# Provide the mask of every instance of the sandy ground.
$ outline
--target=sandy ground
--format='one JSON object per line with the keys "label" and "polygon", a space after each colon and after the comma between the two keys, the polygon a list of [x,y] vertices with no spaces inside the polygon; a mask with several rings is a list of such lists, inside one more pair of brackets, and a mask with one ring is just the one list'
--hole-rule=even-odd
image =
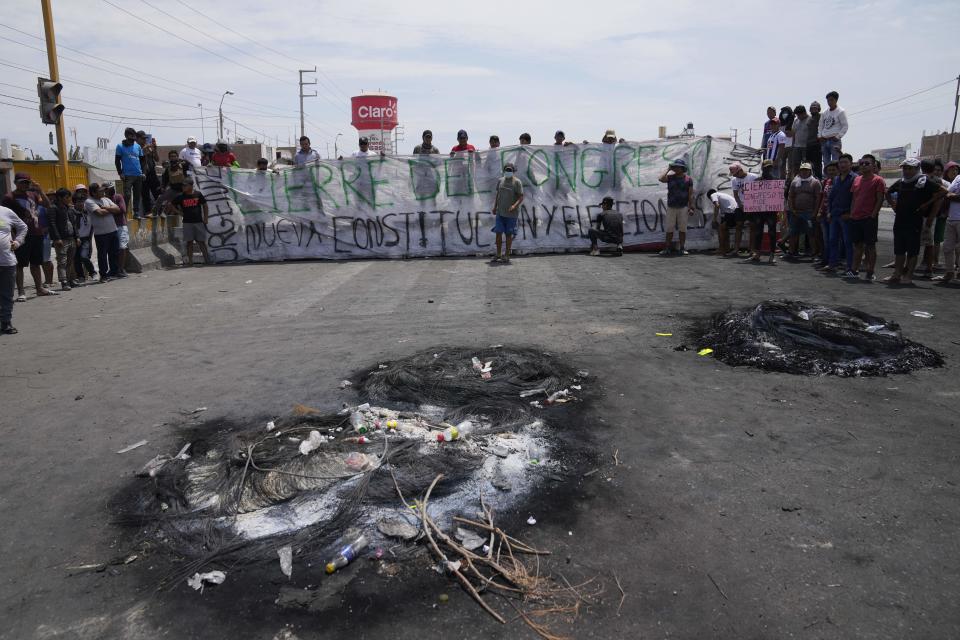
{"label": "sandy ground", "polygon": [[[559,629],[576,638],[954,638],[960,636],[960,505],[957,426],[960,289],[920,285],[905,290],[815,275],[807,263],[754,266],[706,255],[670,259],[637,253],[616,259],[578,255],[517,258],[508,266],[492,267],[480,259],[266,264],[158,271],[15,306],[19,335],[0,337],[0,403],[2,411],[0,610],[1,638],[270,638],[286,627],[300,638],[528,638],[534,635],[519,622],[501,628],[446,579],[418,565],[416,580],[372,581],[368,561],[330,609],[296,612],[273,603],[286,585],[279,573],[228,576],[233,589],[155,591],[160,562],[149,557],[101,572],[73,573],[69,566],[106,561],[127,551],[128,533],[110,523],[107,502],[152,455],[178,450],[177,425],[192,422],[184,413],[205,406],[204,421],[256,420],[286,412],[294,401],[334,408],[344,399],[337,382],[361,368],[437,345],[509,344],[542,347],[590,371],[605,393],[591,422],[602,470],[586,478],[568,477],[555,494],[528,506],[539,522],[517,534],[555,553],[549,570],[574,577],[595,577],[606,586],[603,601]],[[731,368],[694,352],[674,352],[686,323],[729,305],[748,305],[775,296],[852,306],[901,322],[906,335],[945,354],[945,368],[886,378],[856,379],[802,377]],[[316,567],[295,573],[295,590],[323,581]],[[143,438],[149,445],[120,456],[115,451]],[[889,260],[889,230],[884,231],[880,263]],[[930,311],[933,319],[912,317],[911,310]],[[626,595],[618,615],[618,579]],[[449,593],[451,602],[437,605],[438,594]]]}

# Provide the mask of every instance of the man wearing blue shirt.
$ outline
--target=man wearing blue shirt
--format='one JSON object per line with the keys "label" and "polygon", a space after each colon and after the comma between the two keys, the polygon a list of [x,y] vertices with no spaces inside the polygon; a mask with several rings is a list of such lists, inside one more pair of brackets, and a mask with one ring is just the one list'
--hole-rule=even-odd
{"label": "man wearing blue shirt", "polygon": [[830,273],[837,271],[840,266],[840,248],[842,242],[846,264],[845,276],[852,273],[853,257],[853,247],[850,229],[850,222],[853,199],[852,186],[857,174],[851,171],[852,167],[852,157],[848,154],[841,154],[838,161],[839,173],[833,180],[828,199],[828,208],[830,220],[830,225],[828,255],[828,265],[821,270]]}
{"label": "man wearing blue shirt", "polygon": [[124,133],[125,139],[116,146],[115,165],[123,184],[123,193],[125,201],[134,212],[134,219],[140,219],[145,210],[143,206],[143,188],[144,176],[142,168],[144,160],[143,149],[136,141],[137,131],[129,126]]}

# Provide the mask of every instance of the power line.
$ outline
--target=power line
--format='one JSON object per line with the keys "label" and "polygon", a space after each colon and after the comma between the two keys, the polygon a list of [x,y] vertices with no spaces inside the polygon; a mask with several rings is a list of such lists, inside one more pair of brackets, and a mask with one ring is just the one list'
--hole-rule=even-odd
{"label": "power line", "polygon": [[[100,118],[95,118],[83,116],[73,115],[72,114],[71,119],[76,119],[101,122],[112,124],[122,124],[112,120],[107,120]],[[0,101],[0,104],[12,107],[24,109],[31,111],[36,111],[37,108]],[[185,126],[163,125],[165,128],[180,129],[195,129],[195,126]],[[128,123],[142,123],[147,121],[135,120],[129,120]]]}
{"label": "power line", "polygon": [[[197,108],[195,104],[186,104],[148,95],[134,93],[83,81],[69,76],[60,75],[61,80],[67,80],[71,83],[99,90],[110,93],[132,97],[139,100],[154,102],[158,102],[191,109]],[[0,61],[0,65],[38,75],[43,76],[45,72],[18,65]],[[237,115],[245,115],[273,118],[280,118],[287,119],[291,116],[273,114],[262,112],[239,112],[238,110]],[[82,102],[93,102],[88,100],[76,99]],[[96,104],[102,104],[102,102],[94,102]]]}
{"label": "power line", "polygon": [[[161,80],[171,85],[178,91],[187,88],[202,94],[217,98],[221,95],[209,90],[186,84],[178,80],[163,77],[151,72],[150,78]],[[78,49],[59,44],[58,47],[103,62],[141,74],[141,70],[112,61],[83,51]],[[5,24],[0,24],[0,26],[7,29],[38,40],[44,40],[44,38],[10,26]],[[241,98],[234,98],[235,101],[242,102],[256,106],[278,111],[282,110],[272,106]],[[61,56],[60,57],[77,63],[96,68],[88,63]],[[31,46],[13,40],[9,40],[23,46]],[[141,80],[143,76],[138,76],[137,81]],[[45,52],[45,48],[39,50]],[[288,117],[285,115],[277,117]]]}
{"label": "power line", "polygon": [[905,96],[876,105],[854,112],[847,114],[850,116],[861,114],[905,100],[948,84],[952,84],[957,78],[952,78],[946,81],[924,89],[914,92]]}
{"label": "power line", "polygon": [[275,82],[281,82],[277,78],[254,68],[209,49],[195,42],[189,40],[151,21],[143,19],[132,12],[116,4],[110,0],[102,0],[103,2],[124,13],[132,17],[140,23],[145,22],[151,26],[177,39],[194,48],[199,49],[233,64],[253,72]]}
{"label": "power line", "polygon": [[[208,33],[204,33],[204,37],[211,39],[238,52],[270,65],[282,71],[291,72],[291,70],[280,66],[268,60],[256,56],[245,50],[235,46]],[[164,10],[157,7],[146,0],[140,0],[142,3],[164,15],[179,22],[180,19]]]}
{"label": "power line", "polygon": [[[135,120],[127,114],[123,115],[105,113],[74,108],[69,108],[70,113],[76,112],[97,115],[126,120]],[[146,118],[134,121],[147,122],[163,122],[167,121],[172,122],[199,121],[201,117],[183,117],[181,118]],[[0,97],[18,100],[30,103],[36,103],[36,98],[23,98],[6,94],[0,93]],[[204,120],[216,119],[216,116],[201,118]]]}
{"label": "power line", "polygon": [[[189,5],[183,0],[175,0],[180,4],[194,13],[202,17],[228,31],[260,47],[294,63],[299,66],[298,62],[288,55],[241,33]],[[318,73],[328,80],[331,86],[330,87],[335,93],[339,93],[344,100],[348,99],[347,95],[322,69],[318,69]]]}

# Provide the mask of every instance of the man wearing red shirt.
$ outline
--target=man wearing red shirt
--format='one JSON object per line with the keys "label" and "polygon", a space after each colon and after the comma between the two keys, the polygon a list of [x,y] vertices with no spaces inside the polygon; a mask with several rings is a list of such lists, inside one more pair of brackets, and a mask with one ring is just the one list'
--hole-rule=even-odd
{"label": "man wearing red shirt", "polygon": [[458,144],[451,149],[450,156],[453,157],[456,153],[463,152],[468,152],[472,153],[475,152],[475,147],[468,143],[468,133],[462,129],[458,131],[457,136]]}
{"label": "man wearing red shirt", "polygon": [[851,190],[853,197],[851,212],[851,234],[854,247],[854,253],[852,271],[857,276],[862,259],[866,261],[866,280],[871,281],[875,280],[874,271],[876,259],[876,246],[878,231],[878,215],[883,202],[886,189],[885,181],[875,173],[876,163],[875,157],[866,153],[859,162],[859,175],[854,180]]}
{"label": "man wearing red shirt", "polygon": [[211,157],[212,162],[215,166],[222,167],[228,167],[235,166],[236,160],[236,156],[230,149],[227,143],[222,141],[217,143],[215,150]]}

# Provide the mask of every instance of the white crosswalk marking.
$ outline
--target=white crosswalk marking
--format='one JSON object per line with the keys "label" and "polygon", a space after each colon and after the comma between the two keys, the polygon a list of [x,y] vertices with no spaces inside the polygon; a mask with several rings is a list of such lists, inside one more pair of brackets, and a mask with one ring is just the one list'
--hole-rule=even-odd
{"label": "white crosswalk marking", "polygon": [[372,266],[372,262],[350,261],[326,272],[323,276],[296,290],[290,292],[278,300],[271,301],[268,307],[264,308],[256,315],[260,317],[287,318],[297,317],[311,307],[321,302],[334,291]]}

